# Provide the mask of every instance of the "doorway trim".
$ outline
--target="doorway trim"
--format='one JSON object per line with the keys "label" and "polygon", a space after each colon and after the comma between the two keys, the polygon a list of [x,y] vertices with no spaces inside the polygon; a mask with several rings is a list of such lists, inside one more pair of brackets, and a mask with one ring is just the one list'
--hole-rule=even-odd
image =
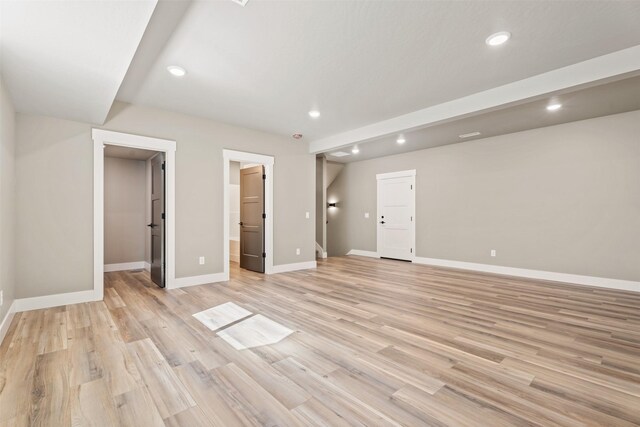
{"label": "doorway trim", "polygon": [[104,295],[104,149],[105,145],[111,145],[157,151],[165,153],[166,170],[165,174],[166,186],[165,194],[166,232],[165,242],[166,246],[166,289],[175,288],[175,188],[176,163],[175,159],[176,143],[175,141],[92,128],[92,138],[94,142],[94,248],[94,291],[96,300],[102,300]]}
{"label": "doorway trim", "polygon": [[377,236],[376,241],[376,251],[377,257],[381,257],[382,239],[381,233],[379,231],[380,228],[377,222],[379,221],[381,216],[379,199],[380,187],[380,181],[385,179],[400,178],[406,178],[404,177],[412,178],[412,183],[413,189],[412,193],[413,197],[411,212],[412,219],[411,224],[411,228],[412,238],[411,243],[413,251],[409,260],[413,262],[416,257],[416,227],[415,225],[417,221],[416,214],[416,171],[414,168],[413,170],[409,170],[387,173],[376,174],[376,180],[377,184],[376,193],[376,232]]}
{"label": "doorway trim", "polygon": [[223,196],[223,224],[224,230],[223,237],[223,269],[225,280],[229,281],[229,214],[230,210],[229,201],[229,173],[231,161],[262,164],[265,168],[265,212],[266,216],[265,221],[265,274],[273,274],[273,181],[274,157],[266,155],[223,149],[223,181],[224,185]]}

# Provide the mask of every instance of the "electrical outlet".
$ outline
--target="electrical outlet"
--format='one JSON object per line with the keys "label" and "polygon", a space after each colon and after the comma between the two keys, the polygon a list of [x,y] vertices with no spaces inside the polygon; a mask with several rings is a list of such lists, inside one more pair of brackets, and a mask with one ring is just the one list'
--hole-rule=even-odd
{"label": "electrical outlet", "polygon": [[364,214],[364,218],[367,219],[369,218],[369,213],[367,212],[365,213]]}
{"label": "electrical outlet", "polygon": [[199,259],[199,263],[200,265],[204,265],[205,263],[205,258],[204,256],[200,256]]}
{"label": "electrical outlet", "polygon": [[497,250],[493,249],[491,251],[491,257],[496,257],[496,251]]}
{"label": "electrical outlet", "polygon": [[301,251],[300,253],[300,248],[296,248],[296,255],[300,255]]}
{"label": "electrical outlet", "polygon": [[310,218],[310,213],[308,212],[305,213],[305,218],[308,219]]}

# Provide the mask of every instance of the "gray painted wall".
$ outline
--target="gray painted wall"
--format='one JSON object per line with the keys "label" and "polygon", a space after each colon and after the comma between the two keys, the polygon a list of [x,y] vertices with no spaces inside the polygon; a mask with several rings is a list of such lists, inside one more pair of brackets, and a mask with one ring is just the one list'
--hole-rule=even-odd
{"label": "gray painted wall", "polygon": [[146,161],[129,159],[113,158],[106,157],[104,165],[105,178],[104,185],[104,225],[105,229],[104,244],[104,250],[105,264],[136,262],[145,261],[146,231],[146,212],[148,204],[146,182]]}
{"label": "gray painted wall", "polygon": [[[376,251],[376,174],[416,168],[416,256],[637,281],[640,279],[640,111],[631,112],[381,158],[348,164],[329,189],[328,201],[339,201],[339,208],[329,210],[328,241],[330,255],[342,255],[353,249]],[[490,249],[497,249],[497,258],[490,257]],[[370,219],[364,219],[364,212],[370,212]]]}
{"label": "gray painted wall", "polygon": [[[315,156],[308,154],[307,144],[293,141],[288,137],[274,135],[167,111],[116,103],[103,129],[177,140],[176,163],[176,274],[177,278],[223,272],[223,266],[223,204],[223,148],[274,156],[274,265],[314,261],[315,187]],[[93,153],[91,135],[91,125],[48,117],[17,114],[17,211],[19,217],[17,227],[17,297],[28,297],[92,289],[93,215],[92,187],[93,175]],[[198,265],[198,256],[206,256],[206,265]],[[305,211],[311,212],[311,218],[305,219]],[[301,248],[301,255],[296,255],[295,248]],[[38,268],[34,268],[33,260],[37,260]]]}
{"label": "gray painted wall", "polygon": [[12,102],[0,77],[0,288],[3,292],[4,298],[3,304],[0,308],[0,322],[4,319],[15,297],[15,270],[14,266],[15,260],[15,191],[15,113]]}

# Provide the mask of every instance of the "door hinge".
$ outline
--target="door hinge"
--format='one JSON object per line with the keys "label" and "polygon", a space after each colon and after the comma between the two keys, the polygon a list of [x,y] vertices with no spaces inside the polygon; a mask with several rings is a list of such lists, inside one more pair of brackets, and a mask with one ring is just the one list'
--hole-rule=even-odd
{"label": "door hinge", "polygon": [[413,189],[413,185],[410,185],[410,189],[412,190]]}
{"label": "door hinge", "polygon": [[163,162],[161,166],[162,170],[165,170],[165,162]]}
{"label": "door hinge", "polygon": [[262,216],[263,219],[266,219],[266,213],[263,213]]}
{"label": "door hinge", "polygon": [[411,247],[410,252],[411,253],[413,253],[413,249]]}
{"label": "door hinge", "polygon": [[266,252],[263,252],[262,255],[263,258],[266,258]]}
{"label": "door hinge", "polygon": [[263,180],[266,180],[266,174],[263,174],[262,177]]}
{"label": "door hinge", "polygon": [[411,215],[410,219],[411,223],[413,221],[413,217]]}
{"label": "door hinge", "polygon": [[165,213],[162,213],[161,215],[161,219],[163,219],[164,221],[165,217]]}

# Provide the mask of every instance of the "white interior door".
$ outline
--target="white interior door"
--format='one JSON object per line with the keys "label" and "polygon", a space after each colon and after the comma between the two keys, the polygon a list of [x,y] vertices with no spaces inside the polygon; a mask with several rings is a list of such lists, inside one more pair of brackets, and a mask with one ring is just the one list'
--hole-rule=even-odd
{"label": "white interior door", "polygon": [[415,170],[377,175],[377,222],[377,250],[380,257],[408,260],[413,260],[415,244]]}

